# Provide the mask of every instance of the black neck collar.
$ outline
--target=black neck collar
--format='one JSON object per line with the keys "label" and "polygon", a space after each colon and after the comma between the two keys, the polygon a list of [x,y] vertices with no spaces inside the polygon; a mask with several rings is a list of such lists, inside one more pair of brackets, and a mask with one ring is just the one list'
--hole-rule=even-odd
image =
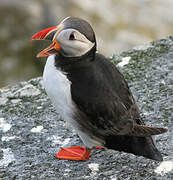
{"label": "black neck collar", "polygon": [[70,70],[78,68],[85,67],[91,64],[89,63],[91,62],[95,59],[96,47],[95,45],[90,51],[83,55],[78,57],[65,57],[61,52],[55,56],[55,66],[59,69],[60,69],[65,72],[69,72]]}

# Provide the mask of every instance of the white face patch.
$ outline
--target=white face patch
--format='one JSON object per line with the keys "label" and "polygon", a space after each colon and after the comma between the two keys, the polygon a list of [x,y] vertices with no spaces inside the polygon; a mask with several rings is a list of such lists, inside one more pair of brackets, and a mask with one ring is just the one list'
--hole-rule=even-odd
{"label": "white face patch", "polygon": [[[58,41],[66,56],[71,57],[75,57],[84,55],[86,53],[93,47],[95,43],[94,43],[90,41],[82,34],[78,31],[74,29],[66,29],[64,30],[63,30],[57,35],[56,40]],[[73,39],[70,38],[71,35],[75,38]]]}

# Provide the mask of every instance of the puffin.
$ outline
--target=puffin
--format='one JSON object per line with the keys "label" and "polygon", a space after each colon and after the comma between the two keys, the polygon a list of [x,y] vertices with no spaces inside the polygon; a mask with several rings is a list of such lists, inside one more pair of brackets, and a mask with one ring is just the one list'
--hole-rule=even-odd
{"label": "puffin", "polygon": [[31,40],[47,40],[52,41],[51,45],[36,55],[38,58],[48,56],[43,74],[43,82],[46,92],[55,108],[60,115],[75,131],[83,142],[84,146],[61,147],[60,151],[54,156],[59,159],[76,160],[85,161],[89,159],[90,155],[92,149],[109,149],[131,153],[138,156],[142,156],[154,160],[159,161],[163,160],[162,155],[156,147],[154,142],[152,136],[167,132],[167,128],[161,127],[154,127],[145,125],[141,117],[139,109],[124,77],[114,64],[109,59],[97,52],[96,36],[90,24],[86,21],[80,18],[74,17],[67,17],[58,25],[43,30],[35,34],[31,38]]}

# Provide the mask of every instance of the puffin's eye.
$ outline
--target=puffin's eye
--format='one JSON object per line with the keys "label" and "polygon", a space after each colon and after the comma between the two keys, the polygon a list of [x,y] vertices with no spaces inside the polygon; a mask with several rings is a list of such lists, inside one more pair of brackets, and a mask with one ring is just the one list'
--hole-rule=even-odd
{"label": "puffin's eye", "polygon": [[75,40],[75,37],[73,33],[71,33],[69,37],[69,40]]}

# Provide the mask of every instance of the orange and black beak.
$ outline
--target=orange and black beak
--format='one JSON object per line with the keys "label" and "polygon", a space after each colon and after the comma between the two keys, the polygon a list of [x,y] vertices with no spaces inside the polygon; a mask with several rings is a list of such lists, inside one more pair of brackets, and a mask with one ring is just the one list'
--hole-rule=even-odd
{"label": "orange and black beak", "polygon": [[57,35],[57,34],[61,32],[63,28],[63,25],[58,25],[60,26],[51,27],[43,30],[37,33],[31,37],[31,40],[50,40],[54,42],[48,47],[39,53],[38,53],[36,57],[38,58],[41,57],[49,56],[53,54],[58,53],[58,52],[61,48],[60,44],[59,43],[55,38]]}

